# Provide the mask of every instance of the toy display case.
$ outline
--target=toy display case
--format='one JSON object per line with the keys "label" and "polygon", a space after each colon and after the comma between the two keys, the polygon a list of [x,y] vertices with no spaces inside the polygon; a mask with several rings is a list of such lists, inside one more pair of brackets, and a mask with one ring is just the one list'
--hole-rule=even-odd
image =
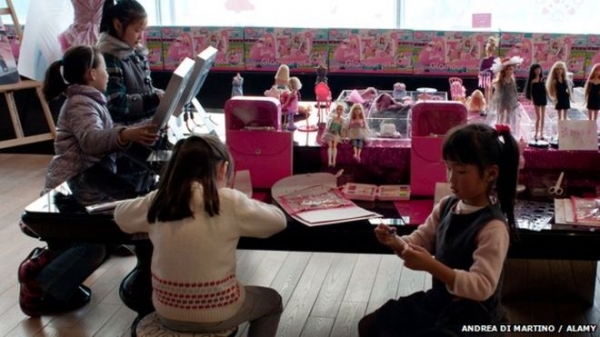
{"label": "toy display case", "polygon": [[448,93],[444,91],[438,91],[433,88],[419,88],[415,91],[407,91],[410,93],[411,97],[414,102],[421,101],[448,101]]}

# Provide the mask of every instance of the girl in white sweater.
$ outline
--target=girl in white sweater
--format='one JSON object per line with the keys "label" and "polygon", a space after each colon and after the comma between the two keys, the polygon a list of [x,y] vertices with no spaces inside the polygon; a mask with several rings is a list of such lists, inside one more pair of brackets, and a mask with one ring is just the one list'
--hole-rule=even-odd
{"label": "girl in white sweater", "polygon": [[250,322],[248,336],[275,336],[283,307],[281,297],[274,289],[262,287],[241,285],[236,277],[236,247],[241,236],[265,238],[284,229],[287,223],[284,214],[278,207],[251,199],[241,192],[226,187],[232,176],[231,158],[225,146],[218,138],[192,136],[175,144],[172,157],[160,179],[158,190],[151,192],[147,196],[122,202],[115,210],[115,220],[122,230],[128,233],[147,232],[154,247],[151,266],[153,291],[152,301],[162,323],[169,329],[187,332],[216,332],[234,327],[246,321]]}

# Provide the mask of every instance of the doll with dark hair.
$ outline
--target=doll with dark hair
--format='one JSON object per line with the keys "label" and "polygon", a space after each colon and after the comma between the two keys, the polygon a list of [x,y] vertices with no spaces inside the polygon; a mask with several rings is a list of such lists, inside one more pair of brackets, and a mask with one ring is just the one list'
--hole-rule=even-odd
{"label": "doll with dark hair", "polygon": [[317,79],[316,80],[315,85],[319,84],[319,83],[323,82],[326,84],[328,83],[327,72],[327,68],[325,65],[321,64],[319,64],[316,68]]}
{"label": "doll with dark hair", "polygon": [[529,145],[536,146],[548,146],[543,133],[544,129],[545,113],[545,108],[547,104],[547,94],[545,85],[545,81],[543,77],[543,71],[540,65],[535,63],[530,66],[529,75],[525,87],[525,97],[533,102],[536,116],[534,141]]}

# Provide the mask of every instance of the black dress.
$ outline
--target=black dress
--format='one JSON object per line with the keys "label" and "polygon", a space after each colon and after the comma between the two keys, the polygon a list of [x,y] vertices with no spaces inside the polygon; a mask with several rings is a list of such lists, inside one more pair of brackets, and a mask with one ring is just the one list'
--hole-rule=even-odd
{"label": "black dress", "polygon": [[592,83],[589,83],[589,90],[586,108],[590,110],[600,110],[600,83],[596,84]]}
{"label": "black dress", "polygon": [[535,107],[536,106],[546,106],[547,104],[547,95],[545,85],[545,83],[541,81],[539,82],[531,83],[531,96]]}
{"label": "black dress", "polygon": [[570,109],[570,94],[568,90],[568,86],[566,82],[562,82],[562,83],[557,81],[555,85],[556,87],[556,99],[557,101],[555,107],[556,110],[565,110]]}

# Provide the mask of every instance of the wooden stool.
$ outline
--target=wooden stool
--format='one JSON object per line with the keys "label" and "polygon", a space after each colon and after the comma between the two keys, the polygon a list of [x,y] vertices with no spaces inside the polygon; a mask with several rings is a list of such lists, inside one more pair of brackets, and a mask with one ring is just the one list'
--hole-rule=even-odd
{"label": "wooden stool", "polygon": [[224,331],[209,333],[186,333],[170,330],[164,327],[161,323],[159,317],[155,311],[145,316],[136,318],[132,326],[131,331],[132,337],[157,337],[161,336],[178,337],[234,337],[238,331],[237,326]]}
{"label": "wooden stool", "polygon": [[[0,141],[0,149],[15,146],[48,140],[53,140],[55,136],[55,125],[49,108],[42,91],[42,84],[43,83],[31,80],[24,80],[18,83],[5,85],[0,85],[0,93],[3,93],[6,99],[9,114],[11,118],[15,135],[14,139]],[[18,111],[14,97],[14,91],[25,90],[26,89],[35,89],[38,97],[50,131],[47,133],[29,136],[25,136],[21,124]]]}

